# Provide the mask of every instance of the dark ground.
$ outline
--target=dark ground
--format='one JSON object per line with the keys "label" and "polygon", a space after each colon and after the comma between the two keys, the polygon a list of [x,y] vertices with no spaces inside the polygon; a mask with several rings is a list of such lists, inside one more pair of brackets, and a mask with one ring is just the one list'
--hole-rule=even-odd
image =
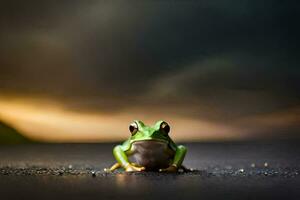
{"label": "dark ground", "polygon": [[119,173],[107,174],[102,169],[109,166],[114,162],[111,152],[114,144],[39,144],[7,146],[0,146],[0,199],[91,199],[160,199],[164,198],[171,199],[257,199],[300,199],[300,141],[281,142],[271,142],[201,143],[186,144],[189,151],[184,163],[188,167],[198,169],[190,173],[167,174],[153,173],[137,173],[129,174]]}

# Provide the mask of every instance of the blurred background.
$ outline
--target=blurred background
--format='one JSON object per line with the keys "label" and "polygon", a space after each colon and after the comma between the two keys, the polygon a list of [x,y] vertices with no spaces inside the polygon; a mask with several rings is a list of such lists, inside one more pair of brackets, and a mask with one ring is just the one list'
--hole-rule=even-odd
{"label": "blurred background", "polygon": [[220,0],[181,1],[177,0],[149,1],[84,1],[74,0],[14,1],[2,0],[0,11],[0,144],[36,142],[107,142],[123,140],[129,136],[128,125],[136,118],[150,125],[161,119],[167,121],[171,127],[171,137],[178,141],[209,141],[283,139],[300,139],[300,105],[299,14],[299,5],[298,1]]}

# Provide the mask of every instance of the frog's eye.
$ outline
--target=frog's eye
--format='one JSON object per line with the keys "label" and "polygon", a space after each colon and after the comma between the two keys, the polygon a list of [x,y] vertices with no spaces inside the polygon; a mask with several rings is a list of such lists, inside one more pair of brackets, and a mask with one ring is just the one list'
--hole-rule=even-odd
{"label": "frog's eye", "polygon": [[129,129],[132,135],[132,136],[136,134],[138,130],[138,125],[134,122],[129,125]]}
{"label": "frog's eye", "polygon": [[170,131],[170,125],[169,127],[168,123],[164,122],[162,122],[160,126],[160,130],[161,130],[166,134],[168,134]]}

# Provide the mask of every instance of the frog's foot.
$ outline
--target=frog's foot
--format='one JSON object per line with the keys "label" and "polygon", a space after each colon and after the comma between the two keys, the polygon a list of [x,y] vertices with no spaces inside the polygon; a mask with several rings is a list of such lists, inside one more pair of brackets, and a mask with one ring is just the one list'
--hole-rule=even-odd
{"label": "frog's foot", "polygon": [[159,168],[159,172],[165,172],[174,173],[178,171],[178,168],[176,164],[174,164],[170,165],[168,168],[160,169]]}
{"label": "frog's foot", "polygon": [[132,163],[128,164],[125,168],[125,171],[128,172],[140,171],[144,171],[145,169],[145,167],[137,165],[136,163]]}
{"label": "frog's foot", "polygon": [[122,166],[118,163],[115,163],[112,167],[108,169],[106,168],[103,170],[106,172],[112,172],[121,167]]}

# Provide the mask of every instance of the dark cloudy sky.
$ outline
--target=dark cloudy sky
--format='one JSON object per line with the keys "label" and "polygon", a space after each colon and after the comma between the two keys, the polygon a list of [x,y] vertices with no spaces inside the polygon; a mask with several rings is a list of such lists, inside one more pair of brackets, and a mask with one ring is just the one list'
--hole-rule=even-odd
{"label": "dark cloudy sky", "polygon": [[[84,112],[103,113],[107,115],[133,110],[141,115],[149,115],[154,111],[157,118],[161,115],[170,120],[175,116],[187,119],[226,124],[232,123],[232,127],[255,126],[255,120],[259,120],[261,124],[255,132],[272,132],[272,122],[282,124],[277,130],[299,133],[300,111],[299,10],[299,3],[295,1],[230,0],[226,1],[193,0],[181,1],[177,0],[147,1],[56,1],[52,0],[40,1],[1,1],[0,14],[0,98],[22,98],[46,99],[62,104],[65,109],[80,113]],[[268,120],[268,125],[261,122],[262,118]],[[267,125],[271,130],[264,129]],[[251,119],[251,123],[246,122]]]}

